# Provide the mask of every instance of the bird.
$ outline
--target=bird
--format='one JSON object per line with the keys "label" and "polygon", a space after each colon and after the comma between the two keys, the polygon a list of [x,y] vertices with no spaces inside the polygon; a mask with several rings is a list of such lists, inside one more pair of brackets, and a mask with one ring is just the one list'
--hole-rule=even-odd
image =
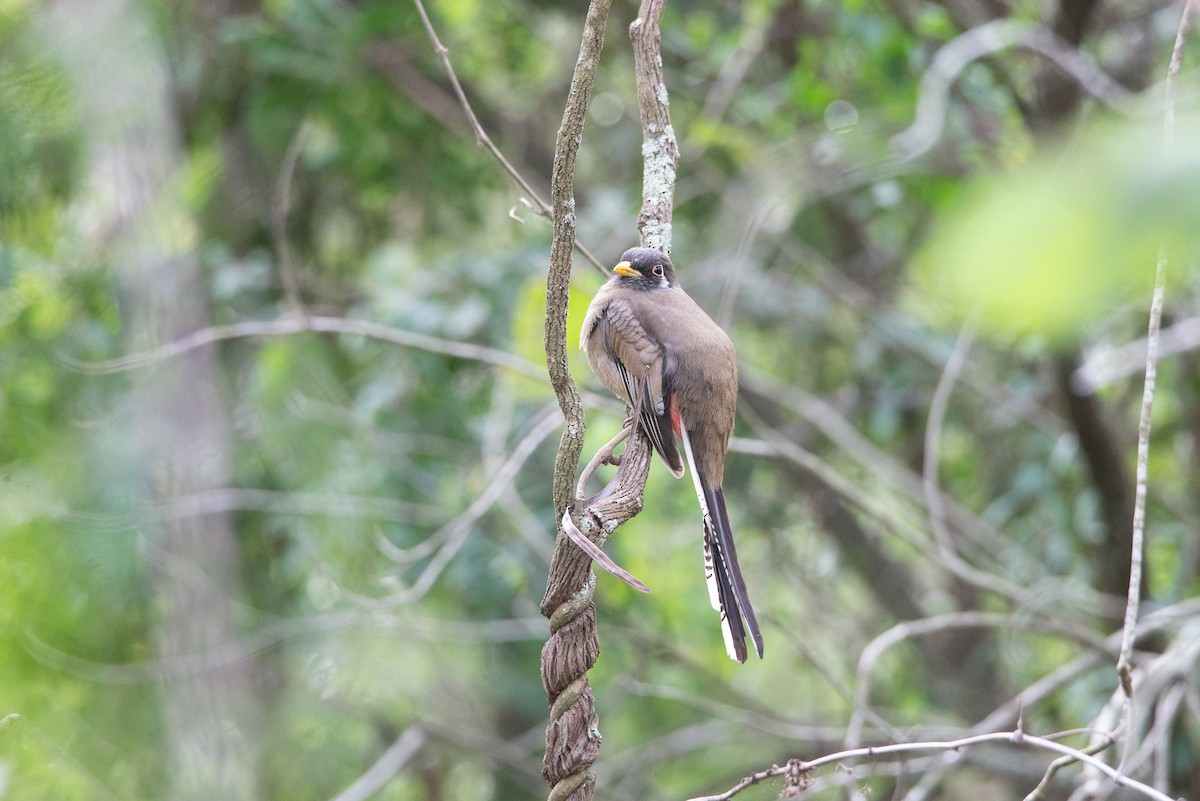
{"label": "bird", "polygon": [[[591,301],[581,332],[581,346],[597,379],[631,409],[631,424],[640,426],[675,479],[683,477],[685,457],[695,486],[703,520],[705,573],[711,604],[721,617],[723,637],[729,657],[744,664],[747,657],[746,637],[748,632],[760,659],[764,644],[739,564],[723,489],[724,463],[735,420],[738,385],[736,354],[730,338],[680,286],[671,260],[659,250],[638,246],[624,252],[609,278]],[[676,437],[683,446],[682,459]]]}

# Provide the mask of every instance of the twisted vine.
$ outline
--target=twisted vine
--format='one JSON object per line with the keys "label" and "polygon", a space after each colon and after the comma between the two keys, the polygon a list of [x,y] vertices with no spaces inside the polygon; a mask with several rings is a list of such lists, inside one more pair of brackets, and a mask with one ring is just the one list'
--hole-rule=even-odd
{"label": "twisted vine", "polygon": [[[567,421],[554,470],[554,509],[559,522],[566,512],[584,537],[599,546],[621,525],[640,512],[653,451],[649,440],[637,426],[632,429],[614,479],[601,493],[585,501],[573,488],[586,424],[578,392],[566,364],[565,331],[571,253],[576,225],[573,189],[574,165],[611,0],[592,0],[563,120],[556,143],[552,190],[554,234],[547,285],[546,351],[551,380]],[[595,776],[591,769],[599,753],[601,739],[594,698],[587,675],[600,655],[593,598],[596,582],[590,558],[569,540],[561,523],[540,612],[550,620],[550,635],[541,655],[541,676],[551,710],[542,775],[551,785],[549,801],[591,801],[595,794]],[[642,213],[638,222],[641,244],[669,250],[671,214],[677,152],[666,108],[666,89],[662,81],[659,48],[659,20],[664,0],[645,0],[629,35],[633,38],[644,139],[655,147],[644,147],[645,166]]]}
{"label": "twisted vine", "polygon": [[[599,751],[600,739],[594,701],[586,674],[599,656],[593,599],[595,581],[588,559],[570,542],[560,527],[541,610],[551,620],[551,633],[542,653],[542,680],[551,708],[551,721],[547,728],[543,775],[551,786],[549,801],[592,801],[596,780],[591,770]],[[572,252],[576,238],[574,171],[593,80],[599,61],[611,0],[591,0],[585,22],[580,49],[556,143],[551,188],[553,235],[547,279],[545,345],[549,375],[566,422],[555,465],[553,495],[556,520],[561,520],[573,495],[575,473],[581,453],[586,424],[581,398],[569,370],[566,349],[566,327]]]}

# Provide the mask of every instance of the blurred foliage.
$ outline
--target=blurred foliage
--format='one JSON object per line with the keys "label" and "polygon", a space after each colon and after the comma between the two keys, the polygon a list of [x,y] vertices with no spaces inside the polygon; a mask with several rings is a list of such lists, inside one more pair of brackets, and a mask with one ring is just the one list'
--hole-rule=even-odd
{"label": "blurred foliage", "polygon": [[[283,280],[291,272],[307,314],[383,324],[415,334],[495,348],[539,364],[549,230],[473,136],[413,4],[388,0],[245,0],[102,3],[149,20],[156,57],[143,89],[167,82],[173,142],[139,142],[172,153],[173,227],[186,264],[136,265],[113,192],[116,132],[92,124],[85,87],[116,80],[129,42],[80,28],[66,4],[0,0],[0,799],[184,798],[173,706],[195,675],[246,674],[254,798],[330,799],[356,781],[409,726],[423,726],[426,743],[373,799],[538,798],[546,706],[537,667],[546,628],[537,611],[553,540],[549,490],[557,436],[542,423],[554,400],[547,382],[496,366],[353,333],[231,337],[183,356],[121,370],[101,367],[169,336],[177,319],[146,323],[153,274],[208,325],[299,319]],[[898,621],[977,609],[1075,629],[1075,637],[1015,629],[949,631],[898,645],[873,669],[870,705],[893,729],[867,725],[872,743],[959,733],[1120,625],[1102,605],[1124,591],[1105,571],[1128,564],[1109,519],[1126,513],[1141,391],[1137,365],[1073,407],[1063,374],[1142,336],[1158,245],[1172,255],[1166,322],[1195,320],[1200,296],[1195,216],[1200,175],[1194,118],[1180,115],[1177,149],[1164,155],[1157,109],[1132,123],[1076,97],[1055,136],[1045,136],[1047,64],[1029,52],[1000,52],[967,66],[954,85],[942,139],[919,160],[899,161],[890,141],[912,122],[921,77],[942,45],[976,24],[975,3],[751,0],[736,4],[669,3],[663,21],[664,66],[681,153],[673,254],[686,289],[728,329],[738,347],[745,391],[726,483],[743,566],[766,629],[766,661],[741,667],[726,660],[701,577],[700,527],[690,486],[654,467],[642,512],[606,548],[655,591],[645,597],[600,574],[597,598],[602,657],[592,673],[605,743],[597,769],[604,798],[680,798],[721,791],[752,770],[841,747],[862,648]],[[585,6],[542,0],[434,0],[428,9],[483,126],[533,186],[545,188]],[[1149,608],[1194,597],[1198,588],[1200,359],[1184,351],[1161,365],[1150,467]],[[616,3],[576,177],[581,241],[606,261],[633,243],[640,192],[640,133],[626,30],[637,4]],[[1140,0],[1097,6],[1084,49],[1137,92],[1165,76],[1179,4]],[[1017,597],[971,585],[940,560],[920,486],[931,400],[965,319],[981,329],[946,409],[938,468],[956,548],[971,567],[1021,590]],[[187,394],[174,421],[178,444],[152,442],[144,399],[198,353],[209,360],[221,434],[207,444]],[[1033,788],[1049,758],[999,750],[956,771],[930,797],[1013,798]],[[222,646],[170,660],[170,589],[197,585],[224,593]],[[1115,688],[1109,658],[1024,713],[1027,729],[1040,733],[1087,726]],[[201,445],[218,445],[211,484],[177,497],[163,487],[154,446],[200,462]],[[1180,717],[1165,770],[1175,795],[1200,792],[1200,726]],[[571,334],[572,370],[591,395],[587,455],[619,431],[622,410],[592,380]],[[177,556],[162,531],[194,518],[197,537],[215,543],[224,519],[232,548],[214,568]],[[570,313],[574,332],[601,278],[579,258]],[[858,773],[854,788],[888,798],[908,787],[881,768]],[[780,439],[820,460],[817,471],[752,451]],[[1017,19],[1053,23],[1057,4],[998,2]],[[105,55],[81,68],[71,49],[91,38]],[[476,502],[512,469],[516,479],[492,504]],[[225,670],[193,668],[208,656],[230,660]]]}
{"label": "blurred foliage", "polygon": [[[1014,173],[979,179],[962,202],[943,219],[925,254],[920,291],[960,310],[978,313],[984,326],[1012,335],[1041,335],[1057,341],[1075,342],[1083,330],[1111,316],[1130,296],[1145,297],[1152,278],[1145,267],[1160,247],[1180,264],[1194,264],[1200,249],[1200,233],[1192,214],[1200,175],[1200,153],[1190,142],[1167,149],[1160,125],[1151,133],[1144,125],[1106,126],[1071,144],[1067,153],[1046,153]],[[1194,129],[1195,120],[1188,119],[1183,128]]]}

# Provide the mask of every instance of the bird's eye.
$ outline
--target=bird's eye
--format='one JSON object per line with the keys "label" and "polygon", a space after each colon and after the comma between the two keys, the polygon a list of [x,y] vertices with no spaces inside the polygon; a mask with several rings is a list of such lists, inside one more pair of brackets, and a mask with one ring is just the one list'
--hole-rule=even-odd
{"label": "bird's eye", "polygon": [[664,274],[664,269],[662,264],[655,264],[652,269],[653,275],[657,277],[662,277]]}

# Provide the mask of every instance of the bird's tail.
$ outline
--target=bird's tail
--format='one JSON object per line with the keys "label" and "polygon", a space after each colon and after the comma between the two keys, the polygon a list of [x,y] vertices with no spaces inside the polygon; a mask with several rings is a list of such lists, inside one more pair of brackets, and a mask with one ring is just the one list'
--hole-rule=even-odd
{"label": "bird's tail", "polygon": [[721,616],[722,631],[728,654],[731,658],[744,663],[747,657],[745,638],[748,629],[759,658],[763,657],[763,642],[738,561],[723,492],[720,487],[707,487],[699,477],[686,427],[681,425],[680,431],[690,471],[692,475],[703,517],[705,574],[712,606]]}

